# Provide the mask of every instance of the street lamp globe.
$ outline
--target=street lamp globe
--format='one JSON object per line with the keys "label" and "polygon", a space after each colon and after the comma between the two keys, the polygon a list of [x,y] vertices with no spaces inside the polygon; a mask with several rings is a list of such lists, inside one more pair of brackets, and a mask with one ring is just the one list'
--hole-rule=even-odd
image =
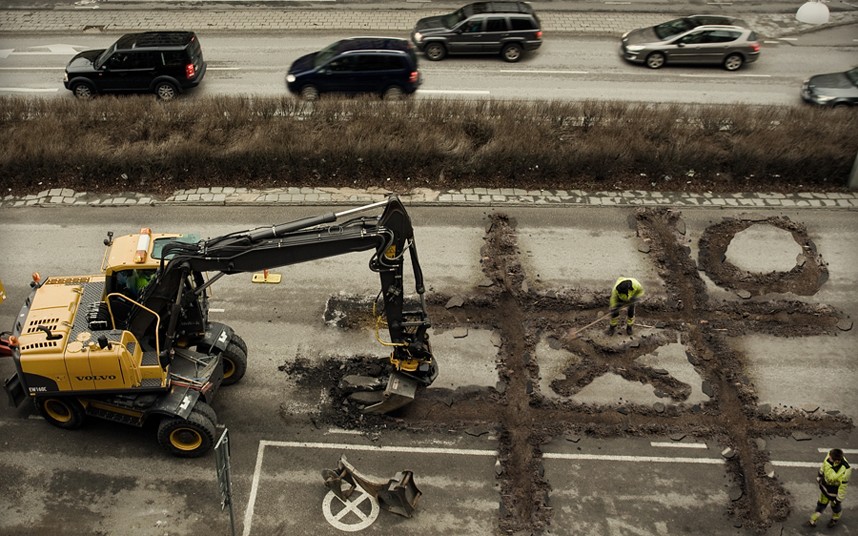
{"label": "street lamp globe", "polygon": [[796,19],[800,22],[811,24],[826,24],[829,20],[829,9],[821,0],[809,0],[802,5],[798,10],[796,14]]}

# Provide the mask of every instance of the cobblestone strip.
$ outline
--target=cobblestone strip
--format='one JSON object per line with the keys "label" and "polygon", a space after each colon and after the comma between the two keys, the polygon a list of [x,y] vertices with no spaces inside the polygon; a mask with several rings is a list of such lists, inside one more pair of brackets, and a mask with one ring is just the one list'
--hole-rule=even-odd
{"label": "cobblestone strip", "polygon": [[[542,190],[469,188],[460,190],[437,191],[425,189],[418,189],[400,196],[409,205],[508,206],[655,206],[749,208],[825,208],[858,209],[858,193],[835,192],[831,193],[806,192],[791,194],[771,193],[699,194],[641,191],[608,191],[598,192],[575,190]],[[226,206],[249,205],[353,205],[380,201],[392,192],[384,190],[367,190],[320,188],[294,188],[255,190],[229,187],[208,187],[188,190],[180,190],[163,199],[132,193],[113,196],[95,195],[68,189],[54,189],[27,196],[6,196],[0,200],[0,208],[41,207],[74,207],[175,205],[217,205]]]}
{"label": "cobblestone strip", "polygon": [[[225,30],[268,31],[304,30],[308,31],[335,30],[409,32],[418,18],[440,14],[443,10],[434,9],[394,10],[366,10],[353,8],[324,10],[290,9],[282,10],[237,8],[220,10],[171,9],[167,10],[0,10],[0,33],[25,32],[117,32],[185,28],[200,32]],[[655,24],[664,20],[664,15],[650,13],[578,12],[545,10],[540,12],[544,32],[550,36],[551,32],[601,36],[617,36],[629,29]],[[821,28],[797,22],[792,14],[750,14],[744,17],[762,36],[769,38],[800,33]],[[834,26],[858,21],[858,11],[831,13],[831,23],[823,26]]]}

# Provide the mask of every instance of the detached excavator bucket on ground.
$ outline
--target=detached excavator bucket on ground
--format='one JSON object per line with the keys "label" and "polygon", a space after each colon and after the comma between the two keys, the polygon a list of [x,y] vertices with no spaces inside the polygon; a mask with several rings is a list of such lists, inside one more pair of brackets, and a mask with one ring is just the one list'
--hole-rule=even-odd
{"label": "detached excavator bucket on ground", "polygon": [[349,395],[349,399],[357,403],[366,405],[361,412],[368,414],[386,414],[409,404],[414,401],[417,389],[419,385],[417,381],[399,372],[395,371],[389,376],[387,384],[383,391],[379,390],[371,390],[376,386],[381,387],[376,383],[377,379],[364,376],[347,376],[341,381],[341,386],[349,390],[368,389],[355,392]]}
{"label": "detached excavator bucket on ground", "polygon": [[393,513],[406,517],[411,517],[422,494],[414,483],[412,471],[400,471],[392,479],[382,480],[362,475],[348,462],[343,454],[340,459],[336,470],[327,469],[322,471],[322,476],[325,484],[341,501],[346,502],[354,491],[359,487],[378,501],[379,506]]}

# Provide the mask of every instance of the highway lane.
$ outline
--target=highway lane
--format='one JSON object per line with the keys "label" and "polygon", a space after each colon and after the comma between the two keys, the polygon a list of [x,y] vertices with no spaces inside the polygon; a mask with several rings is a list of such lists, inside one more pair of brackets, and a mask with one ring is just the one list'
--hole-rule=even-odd
{"label": "highway lane", "polygon": [[[547,37],[543,47],[516,64],[508,64],[494,57],[449,58],[441,62],[430,62],[421,56],[420,66],[424,79],[418,98],[472,98],[573,100],[596,99],[654,102],[707,103],[799,104],[798,91],[803,80],[812,74],[845,70],[853,65],[856,45],[833,44],[825,47],[817,36],[805,46],[802,40],[766,42],[759,61],[735,73],[729,73],[717,67],[667,67],[657,71],[624,62],[617,54],[617,39],[575,37],[556,35]],[[202,85],[191,93],[190,98],[228,94],[282,95],[286,93],[284,77],[290,63],[300,56],[317,50],[347,34],[337,33],[228,34],[199,32],[209,69]],[[35,95],[66,98],[71,95],[62,85],[63,67],[76,50],[106,47],[117,38],[117,34],[75,35],[3,36],[0,40],[0,95]]]}

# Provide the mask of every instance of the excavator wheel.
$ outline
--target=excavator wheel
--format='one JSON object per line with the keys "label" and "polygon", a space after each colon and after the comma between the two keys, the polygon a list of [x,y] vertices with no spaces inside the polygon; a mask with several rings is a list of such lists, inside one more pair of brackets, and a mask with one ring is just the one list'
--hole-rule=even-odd
{"label": "excavator wheel", "polygon": [[187,420],[176,417],[167,417],[160,422],[157,434],[159,444],[174,456],[188,458],[199,457],[207,453],[212,447],[214,443],[216,430],[215,424],[207,417],[199,412],[192,412]]}
{"label": "excavator wheel", "polygon": [[248,350],[247,346],[245,342],[237,333],[233,333],[232,337],[231,342],[236,344],[244,353],[246,355],[248,354]]}
{"label": "excavator wheel", "polygon": [[199,399],[195,404],[192,410],[192,412],[200,413],[201,414],[210,420],[213,424],[217,425],[218,421],[216,412],[212,407],[201,399]]}
{"label": "excavator wheel", "polygon": [[37,399],[37,406],[41,414],[47,422],[57,427],[70,430],[79,428],[83,423],[85,419],[85,412],[83,407],[76,399],[69,397],[46,397]]}
{"label": "excavator wheel", "polygon": [[247,357],[246,352],[241,349],[241,347],[233,342],[230,342],[225,350],[220,354],[223,362],[223,370],[224,376],[222,385],[231,385],[237,383],[242,379],[246,372],[247,366]]}

